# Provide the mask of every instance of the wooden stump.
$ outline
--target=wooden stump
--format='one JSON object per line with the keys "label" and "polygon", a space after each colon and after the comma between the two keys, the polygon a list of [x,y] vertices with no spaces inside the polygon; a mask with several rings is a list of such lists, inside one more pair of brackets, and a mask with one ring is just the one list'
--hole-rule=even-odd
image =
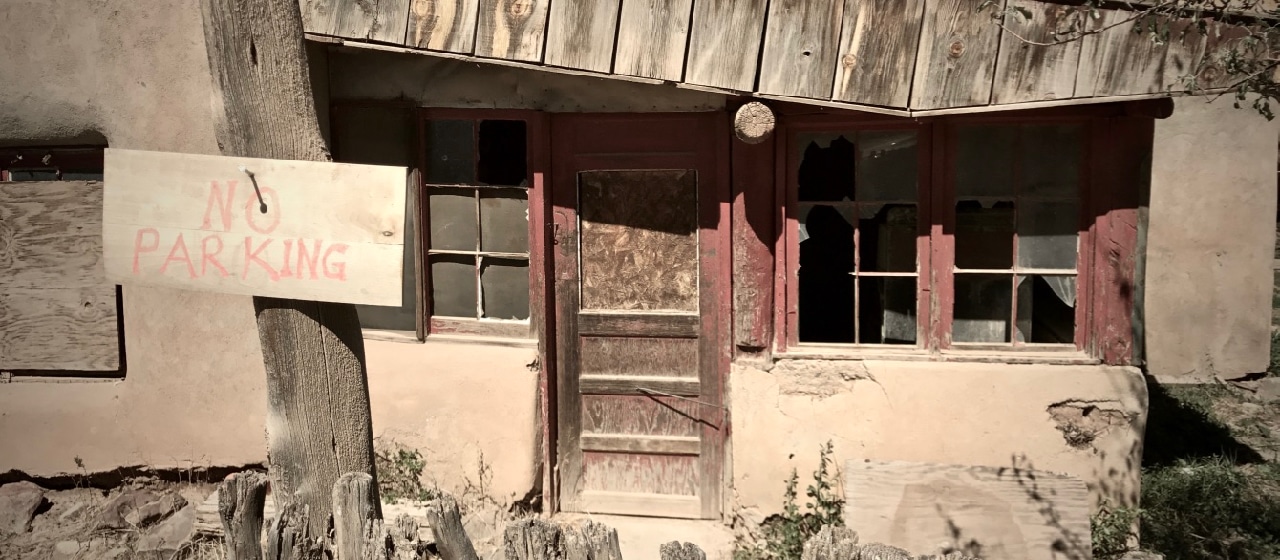
{"label": "wooden stump", "polygon": [[661,545],[659,551],[661,560],[706,560],[706,555],[698,546],[692,543],[682,543],[677,541],[673,541]]}
{"label": "wooden stump", "polygon": [[426,514],[436,540],[436,545],[442,560],[479,560],[470,539],[466,534],[461,521],[461,516],[457,502],[451,496],[443,496],[428,505]]}
{"label": "wooden stump", "polygon": [[268,477],[260,473],[252,472],[232,474],[220,484],[218,509],[225,536],[225,552],[228,560],[258,560],[263,557],[260,541],[263,524],[263,515],[268,485]]}
{"label": "wooden stump", "polygon": [[565,560],[622,560],[619,541],[616,530],[605,525],[588,520],[577,523],[560,525]]}
{"label": "wooden stump", "polygon": [[827,525],[805,543],[803,549],[802,560],[848,560],[859,557],[858,534],[851,529],[841,526]]}
{"label": "wooden stump", "polygon": [[320,560],[324,558],[324,545],[318,539],[311,536],[309,526],[310,517],[307,505],[290,504],[281,510],[278,516],[271,521],[267,536],[267,554],[264,560]]}
{"label": "wooden stump", "polygon": [[[367,544],[376,547],[376,542],[365,543],[367,538],[374,538],[378,536],[368,534],[374,522],[379,520],[377,498],[372,486],[372,478],[369,474],[361,472],[350,472],[341,476],[332,488],[332,508],[334,519],[334,549],[339,560],[365,558],[364,550]],[[385,530],[383,530],[383,544],[385,545]]]}
{"label": "wooden stump", "polygon": [[858,558],[862,560],[911,560],[915,557],[910,553],[902,549],[888,545],[876,543],[859,545],[859,554]]}
{"label": "wooden stump", "polygon": [[542,520],[531,518],[512,522],[505,528],[503,541],[506,560],[562,560],[566,558],[565,545],[561,528]]}

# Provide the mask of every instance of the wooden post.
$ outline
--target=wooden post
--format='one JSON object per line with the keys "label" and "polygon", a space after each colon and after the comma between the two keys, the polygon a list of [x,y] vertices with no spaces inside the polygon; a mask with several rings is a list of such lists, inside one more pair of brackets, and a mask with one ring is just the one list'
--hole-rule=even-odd
{"label": "wooden post", "polygon": [[[363,472],[375,477],[371,488],[376,517],[382,517],[377,501],[371,424],[362,335],[355,308],[351,305],[254,297],[254,304],[267,378],[269,404],[267,432],[273,494],[282,511],[291,504],[305,505],[304,514],[291,516],[285,521],[307,519],[308,531],[292,530],[290,535],[312,535],[319,539],[326,534],[331,511],[331,490],[342,472]],[[330,158],[319,129],[309,78],[298,2],[294,0],[201,0],[208,59],[215,90],[215,116],[218,145],[224,155],[327,162]]]}
{"label": "wooden post", "polygon": [[478,556],[462,525],[460,511],[456,500],[449,496],[444,496],[433,501],[427,508],[426,516],[431,526],[439,553],[442,560],[478,560]]}
{"label": "wooden post", "polygon": [[821,528],[818,533],[804,543],[801,560],[845,560],[858,557],[859,550],[857,533],[851,529],[841,526],[828,525]]}
{"label": "wooden post", "polygon": [[622,560],[619,541],[616,530],[605,525],[588,520],[575,524],[566,524],[561,526],[564,555],[565,560]]}
{"label": "wooden post", "polygon": [[562,531],[556,526],[543,520],[531,518],[510,522],[504,532],[504,550],[506,560],[562,560],[566,558]]}
{"label": "wooden post", "polygon": [[343,474],[332,488],[332,494],[334,525],[334,547],[338,559],[343,560],[364,558],[366,532],[375,520],[374,495],[372,487],[372,479],[368,474],[356,472]]}
{"label": "wooden post", "polygon": [[308,507],[294,503],[284,507],[271,522],[267,535],[267,552],[265,560],[320,560],[323,556],[325,546],[320,543],[318,538],[312,537],[310,530]]}
{"label": "wooden post", "polygon": [[660,545],[660,560],[706,560],[706,555],[698,546],[692,543],[682,543],[677,541],[673,541]]}
{"label": "wooden post", "polygon": [[225,538],[224,542],[225,552],[228,560],[258,560],[262,558],[261,540],[265,502],[268,485],[268,478],[259,472],[233,473],[220,484],[218,494],[218,512],[223,526]]}

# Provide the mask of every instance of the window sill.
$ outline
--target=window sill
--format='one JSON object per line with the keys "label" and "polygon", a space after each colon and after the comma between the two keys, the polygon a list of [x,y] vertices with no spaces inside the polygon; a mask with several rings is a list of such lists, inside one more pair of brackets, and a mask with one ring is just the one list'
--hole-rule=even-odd
{"label": "window sill", "polygon": [[472,344],[479,345],[534,349],[538,349],[538,341],[534,339],[501,337],[477,335],[431,333],[426,336],[426,343]]}
{"label": "window sill", "polygon": [[418,338],[416,331],[385,330],[377,329],[362,329],[362,337],[366,340],[372,340],[388,342],[420,344],[423,341]]}
{"label": "window sill", "polygon": [[1076,349],[1051,350],[1041,349],[1015,350],[981,350],[951,349],[934,352],[912,348],[894,349],[803,346],[773,355],[774,361],[785,360],[840,360],[863,361],[897,361],[970,363],[993,363],[1023,365],[1100,365],[1102,361]]}

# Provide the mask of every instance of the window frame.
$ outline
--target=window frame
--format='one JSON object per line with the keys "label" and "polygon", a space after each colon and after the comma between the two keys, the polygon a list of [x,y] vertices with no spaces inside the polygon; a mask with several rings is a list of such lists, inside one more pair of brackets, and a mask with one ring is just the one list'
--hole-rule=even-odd
{"label": "window frame", "polygon": [[[1061,361],[1097,364],[1092,308],[1102,303],[1095,301],[1095,226],[1103,211],[1093,198],[1100,124],[1107,111],[1091,109],[1081,111],[1042,111],[1037,114],[970,114],[909,119],[880,115],[856,115],[810,114],[784,115],[777,128],[778,140],[775,144],[776,196],[779,216],[774,268],[775,304],[774,327],[774,351],[782,356],[866,359],[871,358],[940,360],[977,359],[994,355],[1027,362]],[[1019,343],[952,343],[951,336],[954,319],[956,197],[956,137],[959,126],[986,125],[1033,126],[1071,123],[1080,126],[1080,151],[1077,234],[1077,296],[1074,341],[1069,344]],[[799,145],[799,135],[818,133],[853,133],[869,130],[917,130],[918,161],[917,296],[917,341],[915,345],[800,342],[797,271],[799,264],[798,217],[798,175],[803,146]]]}
{"label": "window frame", "polygon": [[[476,340],[488,338],[532,344],[541,339],[544,332],[547,267],[549,263],[545,248],[549,206],[546,202],[547,177],[549,169],[549,133],[546,115],[540,111],[517,109],[470,109],[419,107],[413,113],[417,129],[415,146],[417,171],[413,178],[413,220],[416,245],[414,253],[417,302],[416,310],[419,340],[425,340],[435,336],[459,335]],[[430,210],[428,193],[432,183],[427,183],[427,125],[428,120],[520,120],[526,122],[527,201],[528,209],[529,317],[526,321],[473,319],[452,317],[437,317],[432,314],[432,288],[429,264],[430,244]]]}

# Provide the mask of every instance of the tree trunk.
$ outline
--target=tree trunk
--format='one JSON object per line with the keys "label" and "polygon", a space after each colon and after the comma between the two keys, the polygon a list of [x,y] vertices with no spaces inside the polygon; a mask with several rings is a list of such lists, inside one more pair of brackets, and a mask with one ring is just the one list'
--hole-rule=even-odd
{"label": "tree trunk", "polygon": [[[331,490],[341,474],[351,472],[375,473],[371,424],[362,335],[353,305],[254,297],[254,303],[267,377],[269,404],[267,427],[270,475],[277,512],[292,504],[306,507],[310,535],[325,536],[331,513]],[[297,0],[201,0],[208,59],[215,87],[215,116],[218,144],[223,155],[295,160],[329,161],[329,153],[320,134],[308,73],[299,6]],[[373,505],[376,517],[381,518],[374,478]]]}

